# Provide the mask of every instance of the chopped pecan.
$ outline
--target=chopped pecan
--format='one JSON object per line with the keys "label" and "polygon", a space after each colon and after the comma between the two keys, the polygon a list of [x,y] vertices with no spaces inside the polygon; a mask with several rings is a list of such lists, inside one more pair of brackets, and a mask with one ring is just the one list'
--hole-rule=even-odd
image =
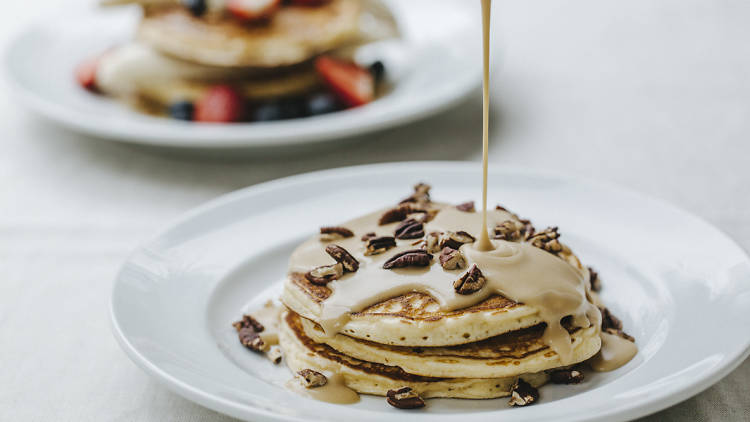
{"label": "chopped pecan", "polygon": [[499,205],[496,205],[495,209],[498,210],[506,212],[511,212],[508,209],[503,206],[498,204]]}
{"label": "chopped pecan", "polygon": [[621,329],[608,328],[604,330],[604,331],[609,334],[618,336],[629,341],[634,342],[635,342],[635,338],[621,330]]}
{"label": "chopped pecan", "polygon": [[459,269],[465,267],[466,263],[463,254],[459,251],[455,249],[449,247],[445,247],[442,251],[439,260],[441,265],[443,269],[450,270]]}
{"label": "chopped pecan", "polygon": [[440,247],[442,232],[431,232],[425,237],[423,247],[427,252],[431,253],[435,253],[440,252],[442,248]]}
{"label": "chopped pecan", "polygon": [[342,263],[337,263],[337,264],[318,267],[306,273],[305,278],[312,283],[316,285],[324,286],[331,281],[339,279],[343,275],[344,269]]}
{"label": "chopped pecan", "polygon": [[563,245],[558,240],[560,236],[557,227],[552,227],[544,230],[529,237],[529,240],[533,246],[544,250],[553,254],[557,254],[563,251],[564,249]]}
{"label": "chopped pecan", "polygon": [[262,339],[259,334],[265,329],[263,325],[250,315],[244,315],[242,320],[232,323],[233,327],[237,330],[240,343],[247,348],[255,351],[262,352],[267,350],[268,346]]}
{"label": "chopped pecan", "polygon": [[414,208],[408,204],[402,204],[395,208],[389,210],[384,213],[379,220],[379,225],[384,225],[405,220],[409,214],[420,212],[424,212],[425,211]]}
{"label": "chopped pecan", "polygon": [[266,355],[274,364],[278,364],[280,363],[282,359],[283,353],[280,347],[276,346],[272,346],[268,352],[267,351]]}
{"label": "chopped pecan", "polygon": [[414,188],[414,193],[410,196],[401,201],[400,204],[411,203],[415,203],[421,206],[423,206],[430,203],[431,201],[429,192],[432,186],[422,183],[418,183]]}
{"label": "chopped pecan", "polygon": [[250,327],[243,327],[238,330],[238,334],[240,342],[242,345],[251,350],[259,352],[263,352],[267,350],[268,346],[262,339],[259,334],[254,328]]}
{"label": "chopped pecan", "polygon": [[598,272],[593,269],[592,267],[588,267],[589,273],[589,277],[590,287],[592,291],[597,292],[601,290],[601,281],[599,277]]}
{"label": "chopped pecan", "polygon": [[465,212],[475,212],[475,206],[474,201],[470,201],[457,205],[456,204],[456,208],[460,211]]}
{"label": "chopped pecan", "polygon": [[440,248],[450,247],[454,249],[458,249],[464,244],[473,243],[477,240],[473,236],[464,231],[454,232],[447,231],[449,232],[444,233],[441,239]]}
{"label": "chopped pecan", "polygon": [[577,384],[581,383],[584,379],[584,375],[581,371],[570,369],[566,369],[564,370],[555,370],[550,373],[550,381],[555,384]]}
{"label": "chopped pecan", "polygon": [[391,248],[396,246],[396,242],[394,237],[385,236],[371,238],[367,242],[365,255],[374,255],[382,253],[386,251]]}
{"label": "chopped pecan", "polygon": [[359,267],[359,262],[345,249],[337,245],[328,245],[325,250],[336,262],[340,263],[343,267],[344,272],[356,272]]}
{"label": "chopped pecan", "polygon": [[373,238],[377,237],[376,233],[374,232],[370,232],[362,236],[361,240],[365,242],[366,242]]}
{"label": "chopped pecan", "polygon": [[529,232],[533,233],[533,227],[518,220],[507,220],[495,226],[493,235],[494,234],[493,238],[510,241],[519,241],[527,237]]}
{"label": "chopped pecan", "polygon": [[354,233],[350,230],[346,228],[342,227],[320,227],[320,239],[323,241],[332,241],[345,238],[353,237]]}
{"label": "chopped pecan", "polygon": [[409,219],[405,220],[398,225],[395,230],[395,237],[398,239],[416,239],[420,238],[424,236],[424,224],[414,219]]}
{"label": "chopped pecan", "polygon": [[389,390],[387,393],[387,403],[399,409],[410,409],[421,408],[425,406],[424,400],[415,392],[409,387],[404,387],[396,390]]}
{"label": "chopped pecan", "polygon": [[383,266],[384,269],[402,268],[414,266],[417,267],[422,267],[429,266],[433,257],[433,256],[426,251],[421,249],[415,249],[402,252],[395,255],[386,261]]}
{"label": "chopped pecan", "polygon": [[537,389],[525,381],[518,377],[511,390],[511,397],[509,403],[512,406],[526,406],[535,403],[539,398],[539,393]]}
{"label": "chopped pecan", "polygon": [[321,387],[327,384],[327,377],[321,373],[310,369],[304,369],[296,373],[298,379],[303,386],[307,388],[314,388]]}
{"label": "chopped pecan", "polygon": [[486,279],[475,263],[467,272],[454,282],[454,288],[458,294],[465,295],[472,294],[482,289],[486,283]]}
{"label": "chopped pecan", "polygon": [[621,321],[609,311],[609,309],[605,307],[599,307],[601,314],[602,318],[601,323],[601,329],[606,330],[611,328],[617,330],[623,330],[623,325]]}
{"label": "chopped pecan", "polygon": [[243,328],[251,328],[255,330],[255,331],[259,333],[264,331],[265,327],[253,317],[250,315],[244,314],[242,320],[232,323],[233,327],[238,331]]}

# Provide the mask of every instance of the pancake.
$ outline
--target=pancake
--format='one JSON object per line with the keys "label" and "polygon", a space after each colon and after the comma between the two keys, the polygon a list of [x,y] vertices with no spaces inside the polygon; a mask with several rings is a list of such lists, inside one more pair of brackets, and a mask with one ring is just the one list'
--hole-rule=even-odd
{"label": "pancake", "polygon": [[[324,344],[317,343],[305,334],[301,318],[292,312],[287,312],[283,317],[279,340],[284,352],[284,360],[292,372],[310,368],[317,371],[330,372],[342,375],[347,386],[360,393],[385,396],[388,390],[410,387],[423,398],[448,398],[487,399],[508,396],[516,377],[474,379],[470,378],[443,378],[425,377],[411,374],[398,367],[369,362],[350,357]],[[534,374],[525,374],[520,377],[537,388],[546,383],[548,378],[547,374],[543,372]]]}
{"label": "pancake", "polygon": [[[499,294],[493,294],[463,308],[448,310],[442,310],[435,298],[424,292],[413,291],[385,298],[350,314],[347,321],[336,332],[355,338],[388,345],[429,347],[459,345],[478,341],[521,329],[535,326],[543,322],[538,309],[512,300]],[[333,294],[332,285],[345,284],[352,275],[346,274],[341,279],[324,286],[315,285],[305,278],[304,272],[310,270],[313,266],[304,267],[309,263],[325,264],[333,261],[324,250],[327,243],[334,243],[343,247],[367,268],[380,268],[385,260],[399,252],[415,248],[415,240],[397,240],[397,246],[382,254],[370,256],[364,254],[362,236],[370,231],[381,235],[392,234],[399,222],[380,225],[379,220],[388,208],[341,224],[342,227],[353,228],[354,236],[326,243],[317,236],[299,246],[291,258],[290,270],[281,298],[287,307],[306,318],[322,325],[325,303]],[[419,274],[426,279],[433,278],[448,286],[460,276],[461,271],[445,271],[437,264]],[[579,272],[582,279],[588,277],[588,273],[568,248],[558,258],[571,264],[569,271]],[[517,216],[504,210],[488,210],[488,219],[493,223],[511,220],[520,221]],[[422,205],[437,213],[436,220],[444,213],[457,213],[455,207],[433,202]],[[377,275],[381,280],[373,279],[365,282],[377,283],[394,274],[379,269]],[[432,221],[425,224],[425,232],[430,233]],[[359,276],[360,271],[352,276]]]}
{"label": "pancake", "polygon": [[305,61],[314,56],[357,41],[359,37],[359,22],[363,7],[361,0],[333,0],[328,3],[314,7],[288,5],[280,9],[267,24],[249,25],[230,19],[210,20],[193,17],[185,8],[178,6],[144,7],[144,15],[137,32],[137,38],[164,53],[186,60],[207,65],[235,67],[274,67],[291,65]]}
{"label": "pancake", "polygon": [[[494,378],[511,377],[526,373],[534,373],[564,366],[558,355],[543,342],[544,325],[537,326],[496,336],[479,342],[447,347],[410,347],[388,346],[368,341],[359,340],[340,334],[327,338],[320,327],[305,318],[301,320],[306,335],[317,342],[324,343],[342,353],[355,358],[387,365],[395,365],[412,374],[434,377],[450,377],[459,374],[466,377],[479,378]],[[581,362],[593,356],[599,351],[601,344],[599,327],[591,327],[583,329],[570,329],[574,352],[573,361],[566,364]]]}
{"label": "pancake", "polygon": [[101,60],[97,74],[97,85],[102,92],[115,97],[127,99],[135,98],[162,105],[168,105],[178,101],[196,101],[209,89],[218,84],[226,84],[234,86],[242,96],[251,100],[271,98],[280,98],[308,93],[320,85],[319,78],[311,63],[304,63],[272,72],[256,69],[232,69],[196,64],[164,56],[153,49],[140,43],[133,43],[116,48],[105,54]]}

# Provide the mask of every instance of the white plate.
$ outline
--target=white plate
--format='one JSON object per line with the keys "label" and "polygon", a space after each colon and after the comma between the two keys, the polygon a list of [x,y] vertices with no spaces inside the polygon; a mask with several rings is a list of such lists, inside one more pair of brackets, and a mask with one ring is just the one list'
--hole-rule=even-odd
{"label": "white plate", "polygon": [[[388,406],[382,398],[365,396],[361,403],[349,406],[331,405],[302,398],[281,388],[291,373],[242,348],[230,324],[248,307],[253,307],[278,294],[290,251],[320,226],[346,220],[398,200],[409,193],[412,183],[425,180],[433,185],[433,198],[455,202],[479,198],[480,165],[469,163],[426,163],[422,162],[353,167],[301,175],[251,187],[216,200],[192,212],[137,250],[128,260],[116,279],[112,300],[113,332],[129,356],[142,368],[175,392],[217,411],[255,421],[379,421],[407,415]],[[636,337],[640,352],[632,362],[615,372],[594,374],[579,386],[544,386],[541,403],[527,408],[507,408],[507,399],[478,401],[466,400],[430,400],[426,409],[408,413],[409,420],[428,422],[455,421],[458,413],[462,421],[593,420],[626,420],[660,410],[698,393],[730,372],[748,355],[750,316],[750,261],[746,253],[721,232],[696,217],[656,200],[606,184],[520,170],[494,169],[490,174],[490,201],[503,203],[541,226],[559,224],[564,238],[586,263],[593,264],[603,276],[603,298],[623,321],[628,332]]]}
{"label": "white plate", "polygon": [[478,32],[479,12],[461,0],[432,1],[428,0],[387,0],[388,5],[395,13],[403,32],[403,41],[378,44],[362,53],[385,61],[394,90],[366,107],[315,117],[274,122],[237,124],[197,124],[143,115],[109,99],[83,91],[74,81],[73,70],[82,59],[132,39],[138,17],[137,10],[122,9],[103,11],[77,10],[73,13],[54,17],[29,28],[11,43],[5,57],[5,72],[19,99],[35,112],[72,129],[100,137],[134,143],[193,148],[276,148],[310,143],[361,134],[410,122],[444,110],[459,101],[481,83],[480,36]]}

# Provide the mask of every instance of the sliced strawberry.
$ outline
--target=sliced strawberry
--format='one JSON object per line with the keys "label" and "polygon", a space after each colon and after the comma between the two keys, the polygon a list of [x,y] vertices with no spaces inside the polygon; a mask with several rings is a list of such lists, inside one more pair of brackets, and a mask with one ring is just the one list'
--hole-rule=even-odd
{"label": "sliced strawberry", "polygon": [[375,94],[375,84],[373,76],[368,70],[354,63],[333,58],[326,56],[322,56],[316,60],[315,65],[318,72],[326,83],[341,101],[350,107],[357,107],[368,103],[374,100]]}
{"label": "sliced strawberry", "polygon": [[96,75],[102,55],[97,55],[97,56],[86,59],[77,66],[74,73],[77,81],[79,85],[88,90],[93,91],[97,91],[96,82]]}
{"label": "sliced strawberry", "polygon": [[227,4],[227,10],[236,18],[243,21],[248,22],[263,20],[267,19],[277,11],[281,3],[281,0],[229,0]]}
{"label": "sliced strawberry", "polygon": [[229,86],[220,85],[212,88],[203,95],[197,102],[195,106],[194,120],[200,122],[204,122],[225,123],[239,121],[243,114],[243,100],[239,93],[233,88]]}

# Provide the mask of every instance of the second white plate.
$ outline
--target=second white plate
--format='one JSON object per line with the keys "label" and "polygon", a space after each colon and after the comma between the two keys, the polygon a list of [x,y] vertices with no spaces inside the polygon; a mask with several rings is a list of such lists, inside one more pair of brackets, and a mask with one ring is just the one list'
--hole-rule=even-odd
{"label": "second white plate", "polygon": [[53,17],[27,29],[11,43],[5,57],[5,71],[12,86],[22,102],[34,111],[69,128],[106,139],[162,146],[194,148],[277,148],[302,145],[361,134],[410,122],[444,110],[459,101],[481,83],[480,36],[478,32],[479,12],[461,0],[432,1],[426,0],[387,0],[402,29],[404,39],[373,50],[373,57],[384,58],[394,87],[387,95],[364,107],[316,117],[273,122],[237,124],[195,124],[143,115],[109,99],[88,93],[76,85],[73,75],[74,67],[85,58],[132,39],[135,26],[139,17],[135,10],[77,10],[73,13]]}
{"label": "second white plate", "polygon": [[[480,198],[479,189],[466,190],[481,181],[479,164],[446,162],[388,164],[338,169],[292,177],[241,190],[198,208],[133,253],[116,279],[112,300],[113,331],[128,355],[144,370],[181,395],[220,412],[253,421],[379,421],[407,416],[376,397],[366,397],[357,405],[341,406],[307,400],[285,390],[282,385],[292,376],[288,370],[242,348],[230,324],[248,308],[258,307],[268,299],[277,296],[291,250],[321,226],[346,220],[402,199],[417,181],[431,182],[435,200],[456,202]],[[507,400],[430,400],[426,410],[407,413],[410,422],[453,422],[460,413],[462,422],[554,420],[558,421],[629,420],[668,407],[710,386],[738,365],[748,355],[750,316],[750,261],[746,253],[721,232],[697,218],[660,201],[605,184],[505,168],[491,171],[489,199],[507,206],[541,227],[559,224],[563,238],[587,264],[594,265],[603,277],[602,297],[637,341],[640,351],[634,360],[616,372],[592,374],[578,386],[544,386],[540,403],[527,408],[507,408]]]}

